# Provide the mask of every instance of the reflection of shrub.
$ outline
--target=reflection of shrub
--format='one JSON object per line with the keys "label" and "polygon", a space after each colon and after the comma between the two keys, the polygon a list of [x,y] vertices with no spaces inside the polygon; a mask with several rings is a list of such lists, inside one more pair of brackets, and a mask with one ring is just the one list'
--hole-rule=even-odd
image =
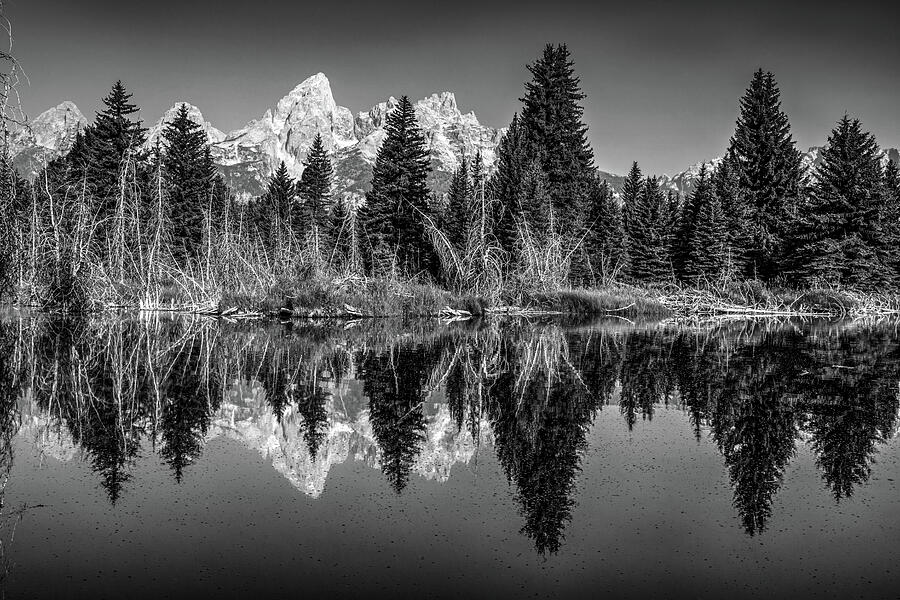
{"label": "reflection of shrub", "polygon": [[39,268],[38,299],[42,307],[67,312],[82,312],[88,309],[91,303],[88,292],[85,274],[79,259],[70,248],[61,248],[57,256],[49,257]]}

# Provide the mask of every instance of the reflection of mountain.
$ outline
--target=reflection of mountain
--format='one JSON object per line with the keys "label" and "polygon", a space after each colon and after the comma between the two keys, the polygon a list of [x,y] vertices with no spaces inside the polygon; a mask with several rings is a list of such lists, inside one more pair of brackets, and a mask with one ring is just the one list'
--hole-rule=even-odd
{"label": "reflection of mountain", "polygon": [[[290,408],[279,422],[271,407],[253,397],[235,402],[223,402],[212,418],[204,443],[221,437],[237,441],[271,461],[273,468],[281,474],[296,488],[307,495],[316,498],[322,494],[331,467],[350,460],[362,462],[372,468],[381,469],[381,457],[366,410],[362,411],[352,419],[328,405],[328,427],[324,442],[313,461],[303,436],[302,418]],[[477,443],[467,431],[458,432],[446,404],[436,404],[426,417],[425,438],[410,472],[427,480],[448,481],[453,466],[468,465],[475,455],[479,445],[491,449],[492,439],[489,428],[483,426],[481,440]],[[21,406],[22,422],[17,435],[38,455],[65,462],[75,459],[84,459],[85,455],[66,428],[54,423],[47,413],[32,406]]]}
{"label": "reflection of mountain", "polygon": [[23,410],[20,406],[23,416],[18,434],[29,446],[35,449],[37,455],[41,457],[49,457],[59,461],[66,462],[80,456],[79,447],[75,442],[71,434],[64,428],[53,427],[49,421],[48,414],[35,410],[31,407],[27,407]]}
{"label": "reflection of mountain", "polygon": [[[360,412],[352,418],[335,409],[333,399],[326,405],[328,424],[324,440],[313,460],[303,436],[303,419],[293,408],[288,408],[283,415],[280,423],[272,408],[254,393],[246,398],[232,398],[232,402],[224,402],[213,419],[206,441],[220,436],[236,440],[257,451],[272,462],[273,467],[297,489],[314,498],[323,492],[328,474],[333,465],[341,464],[349,459],[363,462],[372,468],[381,468],[381,453],[377,445],[367,409]],[[425,419],[424,441],[410,471],[429,480],[446,481],[454,465],[469,463],[475,454],[477,444],[467,432],[458,433],[446,404],[440,404]],[[481,441],[489,443],[489,436]]]}

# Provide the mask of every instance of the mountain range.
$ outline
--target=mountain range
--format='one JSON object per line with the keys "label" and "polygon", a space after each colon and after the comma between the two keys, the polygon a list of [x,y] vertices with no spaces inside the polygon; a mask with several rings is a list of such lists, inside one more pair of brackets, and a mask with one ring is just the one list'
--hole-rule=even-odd
{"label": "mountain range", "polygon": [[[316,134],[321,134],[326,148],[331,154],[335,168],[336,192],[358,202],[368,188],[376,155],[385,136],[386,115],[398,104],[392,97],[356,114],[335,102],[328,77],[319,73],[304,80],[262,115],[242,128],[226,133],[206,121],[200,109],[186,102],[177,102],[148,130],[147,149],[155,145],[165,126],[182,104],[187,106],[191,120],[201,125],[210,143],[213,157],[226,181],[242,197],[259,195],[265,188],[267,179],[283,160],[293,178],[300,178],[307,152]],[[445,191],[462,156],[473,157],[480,149],[487,171],[494,169],[496,148],[505,130],[481,125],[474,112],[462,113],[452,92],[441,92],[417,101],[414,106],[431,154],[433,171],[430,186],[437,191]],[[20,130],[11,138],[10,149],[14,164],[25,176],[32,177],[49,161],[68,152],[77,133],[88,121],[73,102],[66,101],[36,116],[29,128]],[[690,194],[703,163],[698,163],[674,175],[659,176],[664,189]],[[820,162],[819,147],[813,147],[803,154],[804,163],[809,169]],[[616,190],[624,180],[624,175],[600,172]],[[883,157],[900,163],[900,153],[894,148],[883,151]],[[714,166],[722,159],[717,158],[705,162]]]}

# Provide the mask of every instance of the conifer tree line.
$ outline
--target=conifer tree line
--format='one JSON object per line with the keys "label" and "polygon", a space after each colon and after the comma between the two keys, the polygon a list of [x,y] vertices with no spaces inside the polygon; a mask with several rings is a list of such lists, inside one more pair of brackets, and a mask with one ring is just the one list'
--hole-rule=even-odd
{"label": "conifer tree line", "polygon": [[687,197],[666,189],[635,162],[618,191],[599,176],[583,119],[584,95],[567,45],[548,45],[529,68],[520,108],[499,143],[490,172],[480,152],[459,158],[446,195],[428,188],[432,157],[412,103],[405,95],[386,119],[385,138],[374,163],[370,188],[362,202],[335,193],[335,171],[326,141],[318,134],[308,149],[298,181],[282,161],[274,170],[263,194],[248,201],[237,200],[217,171],[206,135],[182,105],[151,147],[131,94],[120,80],[113,85],[93,123],[78,133],[68,154],[48,163],[33,182],[23,180],[6,157],[0,166],[0,208],[13,218],[4,222],[0,287],[7,292],[30,282],[52,299],[78,304],[72,284],[98,272],[117,292],[104,292],[106,300],[130,286],[147,292],[186,277],[196,288],[240,286],[248,276],[268,283],[336,272],[421,279],[463,291],[485,293],[541,287],[598,286],[616,281],[646,284],[677,282],[694,286],[738,280],[781,282],[798,286],[843,285],[860,289],[888,289],[900,283],[900,179],[896,163],[883,164],[876,139],[848,114],[836,123],[811,173],[802,164],[773,74],[758,69],[740,101],[736,127],[723,158],[703,166]]}
{"label": "conifer tree line", "polygon": [[645,175],[635,161],[617,195],[596,176],[578,102],[583,98],[565,45],[547,46],[542,57],[528,68],[534,78],[527,84],[521,116],[515,115],[497,150],[497,168],[489,184],[495,238],[514,261],[525,230],[560,239],[561,248],[570,256],[568,284],[595,285],[613,280],[641,283],[681,282],[696,285],[751,279],[804,286],[843,285],[859,289],[883,289],[895,286],[899,274],[896,246],[900,232],[900,206],[897,199],[897,164],[882,165],[880,150],[873,135],[865,131],[858,119],[842,116],[829,136],[819,164],[808,174],[792,136],[788,117],[782,109],[780,91],[772,73],[757,70],[741,100],[735,130],[723,159],[703,166],[688,197],[661,189],[659,179]]}

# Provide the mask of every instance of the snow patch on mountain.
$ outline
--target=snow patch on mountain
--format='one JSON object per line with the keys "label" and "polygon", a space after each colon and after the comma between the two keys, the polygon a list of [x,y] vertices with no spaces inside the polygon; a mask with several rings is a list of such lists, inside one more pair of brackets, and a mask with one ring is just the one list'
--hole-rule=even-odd
{"label": "snow patch on mountain", "polygon": [[208,143],[215,144],[223,141],[226,137],[224,133],[205,120],[199,108],[187,102],[177,101],[148,131],[145,147],[149,149],[154,148],[161,137],[166,125],[173,121],[181,107],[184,106],[188,108],[188,118],[195,123],[200,125],[207,137]]}

